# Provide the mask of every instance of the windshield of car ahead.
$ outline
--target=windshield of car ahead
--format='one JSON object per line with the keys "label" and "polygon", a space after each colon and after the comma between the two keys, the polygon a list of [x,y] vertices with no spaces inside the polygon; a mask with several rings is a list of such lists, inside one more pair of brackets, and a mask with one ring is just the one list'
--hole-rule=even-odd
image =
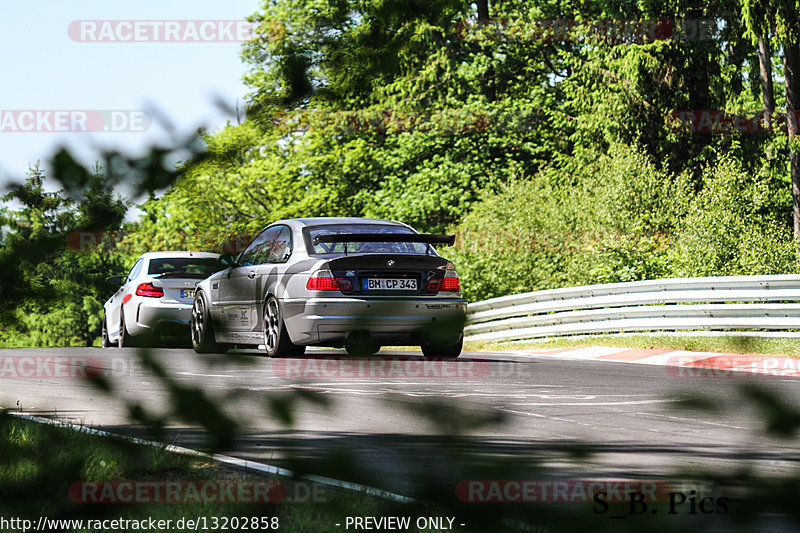
{"label": "windshield of car ahead", "polygon": [[185,257],[183,258],[159,258],[150,260],[148,268],[148,274],[163,277],[183,277],[204,279],[214,273],[222,269],[222,267],[216,258],[199,258]]}
{"label": "windshield of car ahead", "polygon": [[372,253],[415,254],[425,254],[429,249],[428,245],[421,243],[393,242],[362,242],[320,243],[314,244],[314,238],[321,235],[359,233],[413,234],[414,232],[407,227],[384,224],[335,224],[337,225],[311,226],[307,231],[313,254]]}

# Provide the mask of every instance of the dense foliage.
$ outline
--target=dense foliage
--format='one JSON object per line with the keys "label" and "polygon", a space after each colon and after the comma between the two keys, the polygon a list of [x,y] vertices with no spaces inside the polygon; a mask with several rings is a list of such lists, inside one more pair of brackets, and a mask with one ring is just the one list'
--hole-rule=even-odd
{"label": "dense foliage", "polygon": [[[100,334],[103,302],[109,289],[105,284],[106,277],[124,269],[123,256],[86,250],[84,254],[69,244],[76,232],[83,228],[118,229],[127,210],[126,204],[105,187],[103,176],[97,169],[91,177],[84,197],[76,201],[62,191],[46,192],[44,172],[37,165],[30,170],[26,181],[3,197],[5,202],[15,201],[20,206],[17,210],[6,209],[3,218],[9,231],[2,244],[3,264],[12,263],[14,268],[5,269],[2,285],[4,300],[0,308],[3,326],[0,330],[0,346],[39,346],[92,345]],[[29,243],[38,243],[35,248],[28,247]]]}
{"label": "dense foliage", "polygon": [[86,169],[65,150],[58,151],[50,161],[52,175],[46,176],[37,163],[30,169],[26,178],[12,186],[2,199],[5,205],[0,209],[0,343],[1,347],[93,345],[99,342],[103,317],[102,305],[115,289],[105,282],[107,276],[125,273],[131,265],[133,249],[116,246],[129,204],[113,190],[123,186],[135,195],[163,190],[175,182],[179,172],[168,163],[178,154],[189,155],[199,164],[203,158],[196,135],[185,139],[177,139],[168,146],[156,146],[144,155],[130,157],[114,151],[104,152],[102,162],[91,169]]}
{"label": "dense foliage", "polygon": [[554,186],[558,174],[544,173],[531,180],[519,181],[486,198],[455,228],[458,236],[456,250],[450,255],[460,267],[468,299],[475,300],[532,290],[584,284],[618,282],[667,277],[787,273],[800,271],[791,228],[776,200],[783,197],[772,180],[745,172],[738,162],[726,160],[703,169],[698,193],[688,174],[676,175],[659,169],[637,149],[618,144],[593,165],[588,165],[578,184],[570,188]]}

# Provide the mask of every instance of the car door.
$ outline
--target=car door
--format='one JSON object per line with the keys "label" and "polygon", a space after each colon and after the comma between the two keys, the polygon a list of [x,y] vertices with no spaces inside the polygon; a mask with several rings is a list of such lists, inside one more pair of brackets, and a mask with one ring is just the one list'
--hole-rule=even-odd
{"label": "car door", "polygon": [[262,331],[264,305],[267,295],[273,294],[280,298],[282,293],[278,286],[282,279],[285,272],[287,263],[292,253],[292,246],[291,229],[287,226],[275,226],[277,230],[269,248],[257,268],[253,290],[258,314],[258,330]]}
{"label": "car door", "polygon": [[220,323],[223,329],[230,332],[250,332],[257,331],[259,327],[258,313],[260,307],[256,301],[257,268],[268,254],[276,235],[280,231],[280,227],[270,227],[261,232],[242,252],[237,260],[239,266],[231,268],[222,276],[219,283]]}

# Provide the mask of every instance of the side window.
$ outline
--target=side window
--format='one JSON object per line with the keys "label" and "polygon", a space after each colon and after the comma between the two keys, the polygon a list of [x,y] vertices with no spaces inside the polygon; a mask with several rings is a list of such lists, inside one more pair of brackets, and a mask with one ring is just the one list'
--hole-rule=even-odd
{"label": "side window", "polygon": [[134,265],[129,273],[128,278],[127,276],[127,281],[131,281],[135,279],[139,274],[141,270],[143,263],[143,259],[139,259]]}
{"label": "side window", "polygon": [[272,245],[273,240],[279,231],[281,227],[275,227],[266,229],[254,239],[242,253],[239,257],[238,263],[243,266],[250,266],[258,264],[262,262],[262,258],[266,257]]}
{"label": "side window", "polygon": [[292,253],[292,248],[291,229],[286,226],[282,226],[280,231],[274,240],[266,261],[272,263],[279,263],[286,262]]}

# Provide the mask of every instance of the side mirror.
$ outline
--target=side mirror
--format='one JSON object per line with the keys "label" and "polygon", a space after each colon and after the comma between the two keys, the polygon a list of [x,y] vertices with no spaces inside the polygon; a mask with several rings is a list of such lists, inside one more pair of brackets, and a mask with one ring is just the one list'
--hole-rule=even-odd
{"label": "side mirror", "polygon": [[239,266],[236,262],[235,257],[231,254],[227,253],[222,255],[217,259],[221,264],[227,268],[233,268]]}
{"label": "side mirror", "polygon": [[124,277],[120,275],[115,275],[107,278],[106,279],[106,283],[115,287],[118,287],[122,285],[124,280]]}

